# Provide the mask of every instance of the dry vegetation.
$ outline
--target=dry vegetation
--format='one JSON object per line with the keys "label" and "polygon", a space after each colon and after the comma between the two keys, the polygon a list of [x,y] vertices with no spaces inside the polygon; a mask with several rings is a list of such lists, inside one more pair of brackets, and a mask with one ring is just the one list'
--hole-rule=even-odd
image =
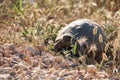
{"label": "dry vegetation", "polygon": [[[86,79],[84,80],[93,79],[114,79],[119,80],[120,74],[120,0],[33,0],[36,2],[32,2],[25,0],[0,0],[0,80],[35,80],[75,80]],[[71,60],[67,58],[65,58],[57,53],[51,50],[55,41],[55,39],[59,29],[67,24],[72,21],[77,19],[81,19],[82,18],[86,18],[90,19],[99,23],[106,34],[108,39],[108,44],[106,44],[106,46],[105,50],[107,50],[108,46],[111,46],[110,51],[112,56],[113,56],[112,60],[108,60],[109,56],[105,54],[103,54],[103,59],[101,63],[102,64],[88,65],[88,66],[84,63],[85,57],[83,56],[79,58],[84,62],[81,64],[79,63],[79,59],[73,58]]]}

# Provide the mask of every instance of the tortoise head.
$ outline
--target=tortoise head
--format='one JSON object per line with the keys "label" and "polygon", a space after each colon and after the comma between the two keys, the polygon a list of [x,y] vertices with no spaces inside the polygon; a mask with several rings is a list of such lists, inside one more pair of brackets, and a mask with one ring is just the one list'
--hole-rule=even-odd
{"label": "tortoise head", "polygon": [[62,36],[58,39],[57,39],[55,44],[54,47],[55,50],[59,51],[67,47],[71,47],[71,45],[75,43],[75,40],[72,35],[68,34],[65,34]]}

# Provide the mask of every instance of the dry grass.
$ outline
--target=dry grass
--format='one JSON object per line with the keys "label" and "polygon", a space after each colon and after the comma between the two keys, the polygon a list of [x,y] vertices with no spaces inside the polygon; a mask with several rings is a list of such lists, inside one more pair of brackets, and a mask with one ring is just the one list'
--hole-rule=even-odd
{"label": "dry grass", "polygon": [[[119,73],[116,75],[120,77],[120,0],[72,0],[35,0],[35,3],[32,3],[28,1],[22,0],[1,0],[0,3],[0,45],[2,46],[6,44],[15,44],[16,47],[20,47],[21,45],[24,49],[27,46],[31,46],[35,47],[39,45],[39,44],[43,45],[45,53],[46,52],[53,53],[55,53],[51,51],[54,42],[59,29],[67,24],[72,21],[78,19],[83,18],[87,18],[95,21],[100,24],[102,28],[106,34],[108,39],[108,44],[106,44],[105,52],[106,51],[108,50],[108,45],[113,46],[110,49],[112,53],[113,54],[108,54],[113,56],[112,61],[113,65],[111,66],[117,68]],[[106,56],[103,52],[103,56],[106,60],[110,56]],[[101,35],[100,37],[100,42],[102,42]],[[95,35],[96,33],[96,28],[94,33]],[[24,1],[24,4],[21,3],[23,3]]]}

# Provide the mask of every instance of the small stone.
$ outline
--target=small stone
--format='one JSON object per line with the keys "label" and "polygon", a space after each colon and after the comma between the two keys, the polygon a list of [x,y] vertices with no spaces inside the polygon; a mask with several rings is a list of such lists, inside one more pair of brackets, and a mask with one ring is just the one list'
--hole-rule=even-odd
{"label": "small stone", "polygon": [[24,49],[23,47],[19,47],[18,49],[17,47],[17,52],[16,56],[17,56],[22,59],[25,58]]}
{"label": "small stone", "polygon": [[66,76],[69,76],[69,74],[64,74],[64,78]]}
{"label": "small stone", "polygon": [[33,67],[37,67],[39,64],[40,63],[36,60],[34,60],[32,65]]}
{"label": "small stone", "polygon": [[14,51],[15,50],[15,46],[13,44],[9,44],[8,48],[9,46],[9,50],[13,50]]}
{"label": "small stone", "polygon": [[104,74],[100,74],[99,73],[98,78],[105,78],[105,75]]}
{"label": "small stone", "polygon": [[78,71],[79,70],[72,70],[68,72],[75,77],[79,76]]}
{"label": "small stone", "polygon": [[60,72],[59,71],[59,76],[62,77],[64,77],[64,75],[67,71],[68,70],[64,69]]}
{"label": "small stone", "polygon": [[0,73],[10,73],[12,70],[12,68],[8,67],[4,67],[6,68],[0,68]]}
{"label": "small stone", "polygon": [[54,60],[51,58],[47,58],[42,61],[46,66],[47,64],[47,67],[52,67],[54,64]]}
{"label": "small stone", "polygon": [[79,73],[78,74],[82,76],[84,76],[86,71],[85,70],[81,70],[77,72]]}
{"label": "small stone", "polygon": [[108,77],[108,74],[104,71],[100,72],[98,72],[96,76],[99,78],[104,78]]}
{"label": "small stone", "polygon": [[0,74],[0,80],[5,80],[11,75],[8,74]]}
{"label": "small stone", "polygon": [[14,54],[18,53],[17,52],[15,48],[14,44],[8,44],[9,53]]}
{"label": "small stone", "polygon": [[10,74],[10,76],[15,76],[16,74],[16,73],[12,71]]}
{"label": "small stone", "polygon": [[64,78],[58,77],[57,76],[57,80],[66,80]]}
{"label": "small stone", "polygon": [[70,76],[65,77],[65,80],[74,80],[74,76],[72,75],[68,75]]}
{"label": "small stone", "polygon": [[56,80],[57,78],[57,76],[53,75],[51,75],[50,80]]}
{"label": "small stone", "polygon": [[70,67],[74,68],[78,66],[78,64],[76,63],[74,63],[70,65],[72,66]]}
{"label": "small stone", "polygon": [[35,46],[34,50],[35,48],[35,55],[41,55],[44,50],[44,46],[42,45],[37,45],[39,46]]}
{"label": "small stone", "polygon": [[54,58],[56,62],[60,63],[61,62],[64,60],[62,56],[55,56],[55,58]]}
{"label": "small stone", "polygon": [[88,80],[90,80],[96,77],[91,73],[87,73],[85,74],[83,79]]}
{"label": "small stone", "polygon": [[87,68],[87,72],[90,73],[96,73],[97,69],[95,65],[88,65]]}
{"label": "small stone", "polygon": [[25,53],[30,55],[34,55],[35,52],[33,48],[29,46],[25,48]]}
{"label": "small stone", "polygon": [[41,55],[41,52],[37,50],[35,51],[35,55]]}

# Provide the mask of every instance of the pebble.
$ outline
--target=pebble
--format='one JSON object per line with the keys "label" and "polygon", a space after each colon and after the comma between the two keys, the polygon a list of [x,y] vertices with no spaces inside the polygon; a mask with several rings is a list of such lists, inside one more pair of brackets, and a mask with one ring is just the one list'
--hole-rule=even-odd
{"label": "pebble", "polygon": [[95,65],[88,65],[86,70],[87,70],[88,73],[96,73],[97,69]]}

